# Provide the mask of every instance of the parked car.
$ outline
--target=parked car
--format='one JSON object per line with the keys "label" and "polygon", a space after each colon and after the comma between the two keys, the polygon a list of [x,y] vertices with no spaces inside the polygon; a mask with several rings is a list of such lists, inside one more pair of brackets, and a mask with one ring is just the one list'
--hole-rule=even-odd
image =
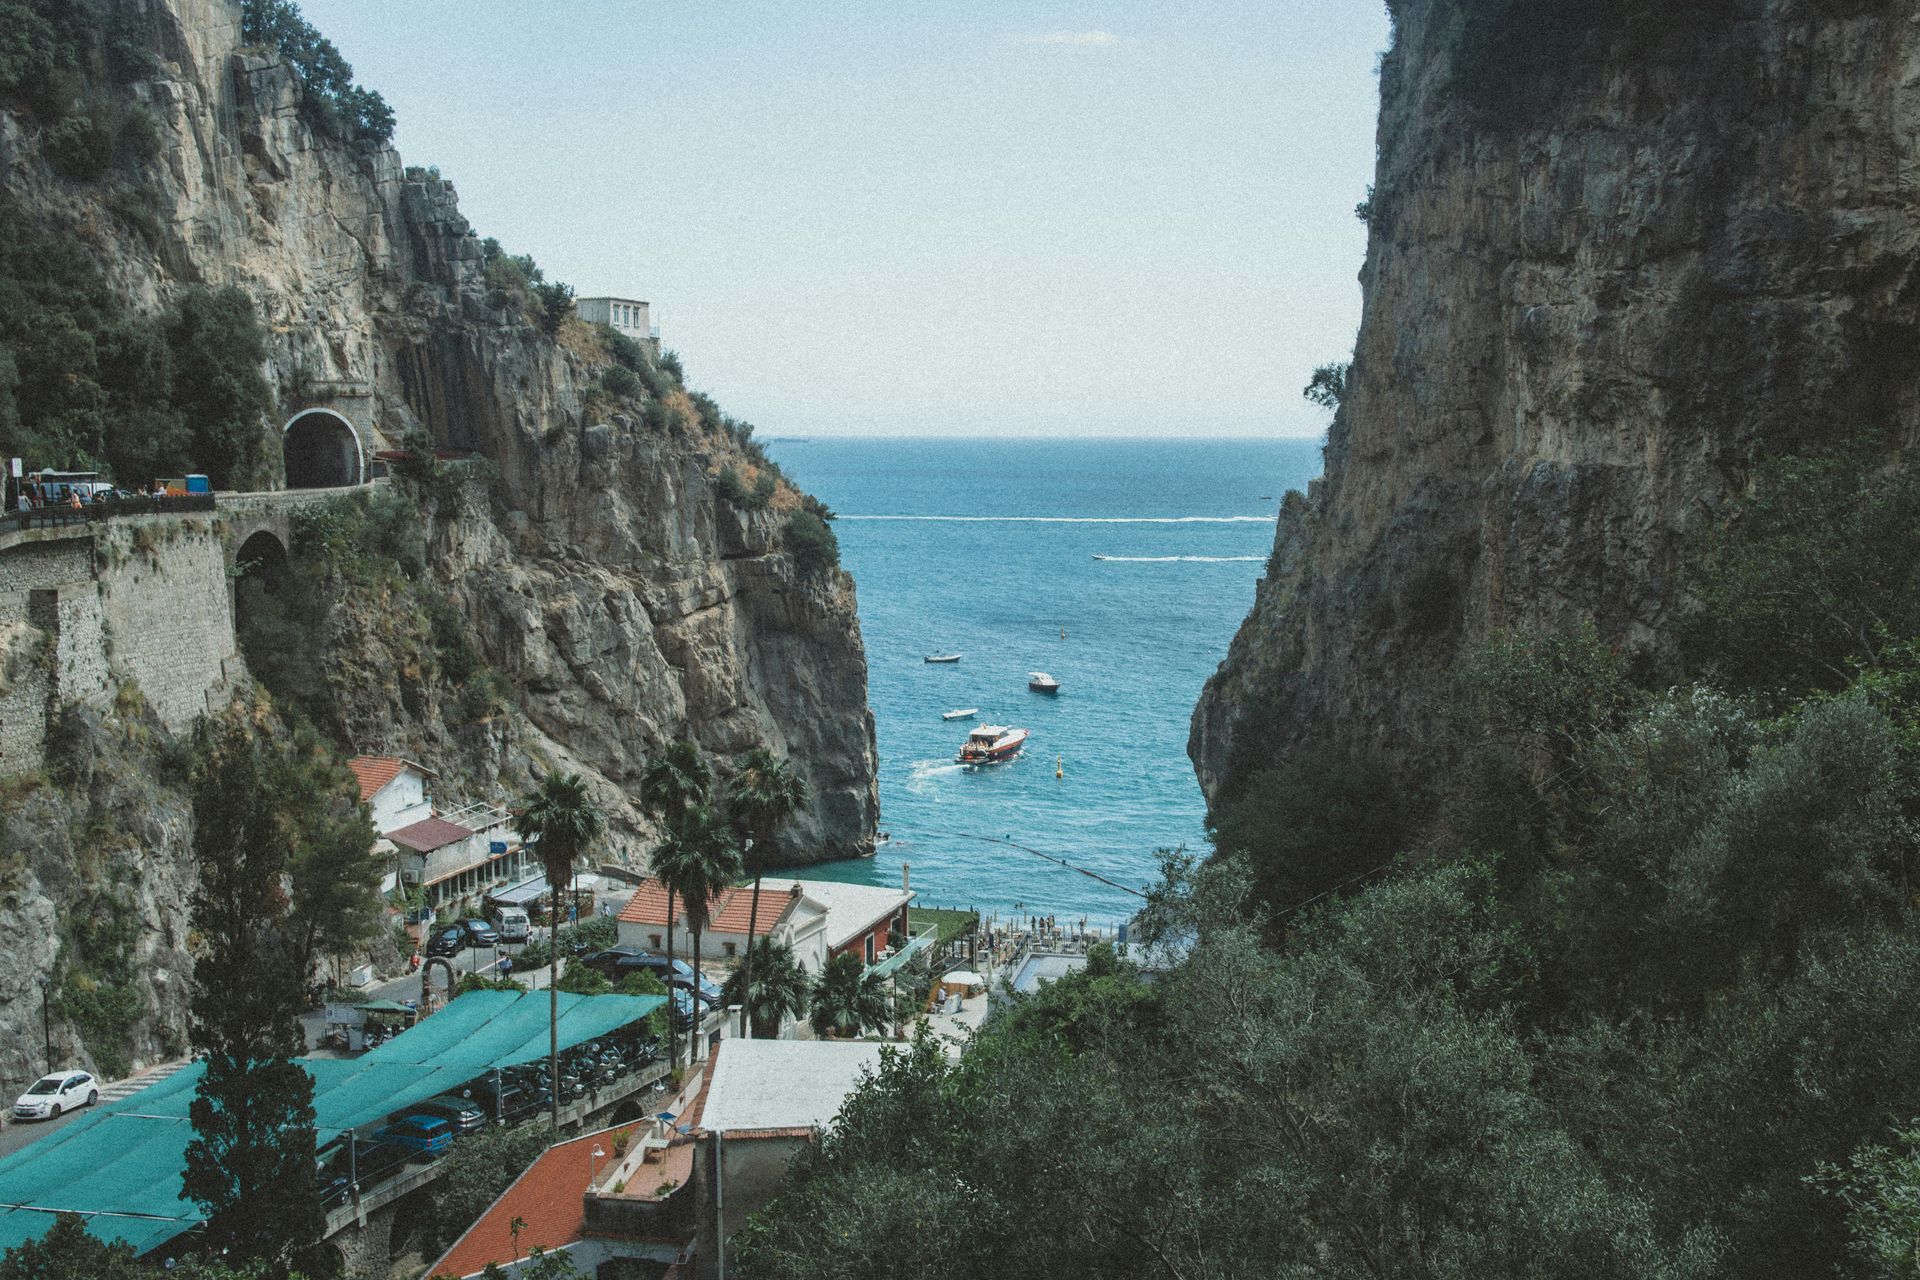
{"label": "parked car", "polygon": [[418,1156],[432,1159],[444,1153],[452,1147],[454,1130],[447,1120],[435,1115],[409,1113],[373,1133],[373,1141],[408,1150]]}
{"label": "parked car", "polygon": [[435,931],[426,943],[425,952],[427,956],[451,957],[457,955],[467,947],[467,932],[464,926],[449,926]]}
{"label": "parked car", "polygon": [[498,1118],[508,1123],[516,1121],[545,1106],[549,1095],[511,1082],[502,1083],[497,1096],[494,1082],[489,1078],[483,1078],[469,1087],[465,1092],[471,1095],[470,1101],[480,1107],[489,1118]]}
{"label": "parked car", "polygon": [[500,940],[499,935],[491,924],[484,920],[470,919],[463,922],[462,926],[468,946],[490,948],[496,946]]}
{"label": "parked car", "polygon": [[502,906],[495,912],[495,922],[500,941],[510,943],[524,943],[530,938],[530,923],[528,913],[520,907]]}
{"label": "parked car", "polygon": [[464,1135],[485,1129],[488,1119],[486,1112],[472,1099],[449,1095],[439,1095],[415,1104],[400,1114],[411,1113],[435,1116],[447,1121],[457,1135]]}
{"label": "parked car", "polygon": [[49,1075],[36,1082],[14,1103],[12,1112],[15,1119],[46,1119],[60,1116],[63,1112],[94,1104],[98,1100],[99,1094],[96,1078],[87,1072],[74,1070]]}
{"label": "parked car", "polygon": [[[703,1007],[710,1008],[718,1006],[721,1001],[721,988],[715,984],[704,974],[700,974],[698,995]],[[677,974],[667,980],[667,985],[678,991],[692,991],[694,985],[692,976]]]}
{"label": "parked car", "polygon": [[648,970],[646,962],[652,958],[643,949],[630,946],[615,946],[598,951],[584,957],[580,963],[608,978],[615,981],[629,973]]}

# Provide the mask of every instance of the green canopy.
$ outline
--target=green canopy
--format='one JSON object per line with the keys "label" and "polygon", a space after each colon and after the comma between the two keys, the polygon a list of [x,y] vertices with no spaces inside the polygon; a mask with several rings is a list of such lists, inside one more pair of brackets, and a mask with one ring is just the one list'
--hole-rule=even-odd
{"label": "green canopy", "polygon": [[368,1013],[385,1013],[410,1015],[416,1012],[415,1007],[389,1000],[379,1000],[357,1004],[353,1006],[357,1010]]}
{"label": "green canopy", "polygon": [[[188,1111],[205,1066],[197,1062],[127,1098],[92,1108],[53,1133],[0,1160],[0,1251],[45,1234],[57,1212],[81,1213],[90,1232],[108,1241],[126,1241],[142,1255],[203,1220],[197,1205],[179,1198],[186,1146],[193,1136]],[[356,1060],[301,1059],[313,1082],[319,1146],[428,1097],[457,1090],[487,1072],[539,1059],[547,1051],[547,992],[480,991],[459,997],[417,1025]],[[564,1050],[640,1021],[665,1002],[659,996],[585,996],[560,994],[559,1042]]]}

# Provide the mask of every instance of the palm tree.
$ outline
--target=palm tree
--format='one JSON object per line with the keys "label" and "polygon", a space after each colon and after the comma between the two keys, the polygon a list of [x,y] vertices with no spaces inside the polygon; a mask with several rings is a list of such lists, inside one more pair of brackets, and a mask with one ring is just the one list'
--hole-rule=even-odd
{"label": "palm tree", "polygon": [[[707,806],[715,777],[694,743],[677,739],[651,760],[640,781],[640,801],[643,809],[661,824],[664,834],[663,847],[681,831],[690,812]],[[675,947],[676,894],[674,884],[661,877],[667,888],[666,951],[670,975]],[[670,1050],[669,1063],[677,1063],[677,1022],[670,1012],[668,1017]],[[657,871],[658,849],[649,864]],[[696,1024],[699,1004],[695,999]],[[670,1009],[673,998],[669,990]]]}
{"label": "palm tree", "polygon": [[737,880],[742,872],[741,857],[727,826],[706,808],[692,808],[684,814],[677,831],[670,830],[667,839],[654,851],[653,870],[680,897],[693,938],[693,1011],[697,1035],[700,1014],[701,936],[710,923],[714,900]]}
{"label": "palm tree", "polygon": [[[604,831],[604,816],[588,795],[585,783],[578,774],[561,774],[556,770],[542,777],[535,791],[523,803],[520,825],[524,842],[532,846],[544,869],[554,905],[553,922],[557,926],[561,887],[570,880],[581,852]],[[559,1100],[557,1032],[558,956],[557,927],[550,934],[550,1077],[552,1126],[557,1135]]]}
{"label": "palm tree", "polygon": [[[747,840],[748,856],[757,844],[764,852],[779,824],[811,802],[807,783],[794,772],[789,762],[777,759],[762,746],[748,752],[740,772],[729,784],[727,795],[729,812]],[[751,989],[759,897],[761,890],[761,868],[756,864],[750,901],[749,944],[743,966],[745,989]],[[743,1006],[743,1035],[751,1022]]]}
{"label": "palm tree", "polygon": [[749,1016],[754,1036],[764,1038],[777,1036],[784,1017],[804,1017],[808,1007],[809,983],[805,971],[788,947],[769,938],[752,940],[749,945],[749,962],[731,976],[723,988],[723,999],[726,1004],[740,1004]]}
{"label": "palm tree", "polygon": [[857,1036],[868,1030],[885,1030],[890,1014],[889,1003],[880,978],[867,972],[860,957],[851,952],[830,957],[812,992],[810,1022],[817,1035],[845,1038]]}
{"label": "palm tree", "polygon": [[706,805],[711,794],[714,780],[712,769],[701,756],[698,747],[686,740],[675,740],[650,762],[640,779],[640,803],[644,810],[668,827],[676,825],[689,810]]}

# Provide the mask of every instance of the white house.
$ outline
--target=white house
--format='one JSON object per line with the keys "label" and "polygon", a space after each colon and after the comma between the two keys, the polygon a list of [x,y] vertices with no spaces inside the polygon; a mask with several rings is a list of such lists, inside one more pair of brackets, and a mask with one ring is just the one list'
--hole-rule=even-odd
{"label": "white house", "polygon": [[358,784],[360,799],[369,806],[375,831],[384,834],[432,816],[431,781],[437,777],[435,771],[402,758],[378,756],[356,756],[347,762]]}
{"label": "white house", "polygon": [[[908,934],[910,891],[829,881],[792,880],[768,877],[763,881],[758,914],[752,921],[755,937],[768,937],[790,949],[806,973],[819,975],[830,956],[851,951],[870,966],[886,953],[890,931]],[[751,886],[728,889],[715,899],[700,947],[704,959],[724,960],[736,958],[744,951],[751,912]],[[650,879],[638,888],[618,916],[619,943],[659,952],[665,946],[668,895],[659,881]],[[690,945],[684,905],[675,900],[676,948]]]}

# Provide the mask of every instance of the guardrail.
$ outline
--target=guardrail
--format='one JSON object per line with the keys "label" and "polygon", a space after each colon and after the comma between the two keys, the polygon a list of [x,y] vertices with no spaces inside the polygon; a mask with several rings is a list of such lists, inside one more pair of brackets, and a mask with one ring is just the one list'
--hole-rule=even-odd
{"label": "guardrail", "polygon": [[144,496],[88,503],[76,508],[56,504],[25,511],[12,511],[0,516],[0,533],[35,529],[82,526],[119,517],[161,514],[170,515],[215,511],[215,496],[209,493],[161,497]]}

